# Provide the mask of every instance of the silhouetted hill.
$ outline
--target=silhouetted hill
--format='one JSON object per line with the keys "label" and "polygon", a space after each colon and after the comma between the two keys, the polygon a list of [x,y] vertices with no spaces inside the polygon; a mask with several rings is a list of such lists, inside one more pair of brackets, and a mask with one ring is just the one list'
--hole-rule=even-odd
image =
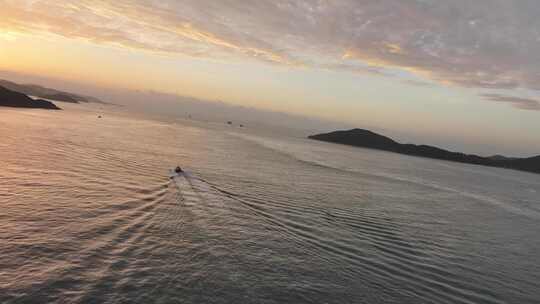
{"label": "silhouetted hill", "polygon": [[358,129],[334,132],[309,136],[310,139],[342,144],[359,147],[375,149],[415,156],[438,159],[457,162],[496,167],[508,168],[537,173],[540,173],[540,156],[528,158],[510,158],[499,155],[488,157],[483,157],[476,155],[449,151],[432,146],[425,145],[405,144],[401,144],[387,137],[375,133],[368,130]]}
{"label": "silhouetted hill", "polygon": [[0,86],[0,106],[12,107],[27,108],[38,108],[47,109],[60,110],[61,109],[51,102],[44,100],[38,99],[34,100],[27,96],[21,93],[9,90],[5,88]]}
{"label": "silhouetted hill", "polygon": [[55,94],[45,95],[39,96],[46,99],[50,99],[50,100],[66,102],[73,103],[78,103],[78,102],[75,98],[70,95],[61,93],[59,93]]}
{"label": "silhouetted hill", "polygon": [[330,133],[326,134],[322,134],[311,136],[309,138],[333,142],[351,145],[384,150],[393,151],[400,145],[393,140],[387,137],[380,135],[368,130],[360,129],[353,129],[348,131],[337,131]]}
{"label": "silhouetted hill", "polygon": [[520,170],[525,171],[540,173],[540,156],[535,156],[537,157],[526,158],[516,159],[512,159],[507,162],[511,165],[507,168],[512,168]]}
{"label": "silhouetted hill", "polygon": [[493,160],[499,161],[504,160],[510,160],[513,158],[506,157],[502,155],[494,155],[489,157],[487,157]]}
{"label": "silhouetted hill", "polygon": [[31,84],[18,84],[10,81],[4,80],[0,80],[0,85],[7,89],[28,95],[57,101],[73,103],[85,102],[104,103],[98,99],[93,97],[87,96],[66,92]]}

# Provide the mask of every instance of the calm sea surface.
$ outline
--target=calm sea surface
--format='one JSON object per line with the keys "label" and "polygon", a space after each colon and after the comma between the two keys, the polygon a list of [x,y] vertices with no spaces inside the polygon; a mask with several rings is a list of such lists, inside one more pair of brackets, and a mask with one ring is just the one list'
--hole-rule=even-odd
{"label": "calm sea surface", "polygon": [[[99,112],[93,107],[70,106],[62,112],[0,108],[0,303],[540,303],[540,175],[431,160],[305,140],[301,137],[214,124],[133,117],[118,110]],[[187,175],[170,180],[167,171],[179,163],[188,171]]]}

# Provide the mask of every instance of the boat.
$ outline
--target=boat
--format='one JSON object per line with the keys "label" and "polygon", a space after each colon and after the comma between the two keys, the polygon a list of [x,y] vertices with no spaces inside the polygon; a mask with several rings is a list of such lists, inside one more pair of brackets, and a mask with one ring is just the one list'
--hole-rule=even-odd
{"label": "boat", "polygon": [[185,174],[184,173],[183,169],[179,166],[178,165],[175,169],[171,169],[169,173],[170,178],[172,179],[183,174]]}

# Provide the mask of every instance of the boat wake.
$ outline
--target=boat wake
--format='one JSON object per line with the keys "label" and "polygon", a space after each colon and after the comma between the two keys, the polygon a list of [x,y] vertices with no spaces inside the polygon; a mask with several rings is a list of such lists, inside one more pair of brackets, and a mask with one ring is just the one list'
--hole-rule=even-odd
{"label": "boat wake", "polygon": [[[219,239],[241,232],[244,239],[251,234],[266,238],[274,238],[300,252],[307,254],[327,267],[338,267],[344,263],[350,265],[341,275],[352,278],[368,273],[372,281],[365,284],[383,284],[386,280],[406,282],[417,290],[417,296],[428,302],[432,301],[442,303],[470,303],[475,302],[500,303],[490,291],[469,282],[460,281],[458,273],[444,267],[450,263],[459,263],[460,259],[469,257],[459,257],[446,245],[406,233],[408,224],[387,218],[384,214],[365,212],[353,212],[330,207],[325,209],[313,209],[306,206],[284,206],[282,202],[261,199],[254,196],[237,194],[211,182],[186,172],[172,178],[180,194],[177,203],[188,209],[197,225],[209,237]],[[262,240],[247,240],[256,244]],[[244,225],[238,229],[240,218]],[[471,269],[463,269],[460,271],[474,271]],[[218,232],[212,227],[220,227]],[[285,207],[287,212],[280,212]]]}

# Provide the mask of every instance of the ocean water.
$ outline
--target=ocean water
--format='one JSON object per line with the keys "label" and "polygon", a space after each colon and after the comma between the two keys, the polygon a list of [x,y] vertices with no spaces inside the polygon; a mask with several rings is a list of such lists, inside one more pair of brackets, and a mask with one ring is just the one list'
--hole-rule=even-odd
{"label": "ocean water", "polygon": [[[216,124],[135,116],[116,110],[67,105],[67,110],[56,112],[33,110],[0,109],[0,303],[540,303],[540,175],[425,159],[312,141],[296,135]],[[170,180],[167,170],[179,164],[186,168],[187,174]]]}

